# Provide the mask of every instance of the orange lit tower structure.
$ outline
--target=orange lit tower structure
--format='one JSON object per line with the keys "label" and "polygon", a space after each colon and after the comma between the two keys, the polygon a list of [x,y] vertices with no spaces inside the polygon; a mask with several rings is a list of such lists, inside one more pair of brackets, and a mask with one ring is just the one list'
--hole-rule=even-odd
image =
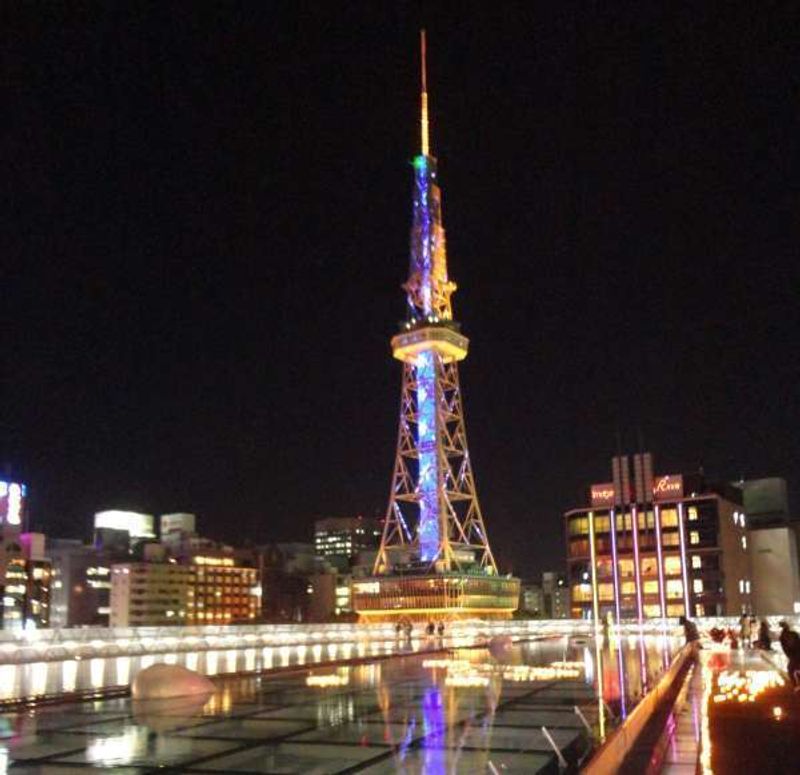
{"label": "orange lit tower structure", "polygon": [[468,341],[452,317],[451,296],[457,285],[448,278],[436,160],[430,153],[425,54],[425,33],[421,33],[421,152],[414,160],[414,194],[409,277],[403,287],[407,295],[407,319],[391,341],[393,356],[403,363],[403,374],[398,439],[390,496],[381,543],[371,577],[353,582],[354,608],[364,620],[489,617],[508,618],[518,606],[519,580],[499,575],[488,540],[478,500],[466,435],[457,363],[467,357]]}

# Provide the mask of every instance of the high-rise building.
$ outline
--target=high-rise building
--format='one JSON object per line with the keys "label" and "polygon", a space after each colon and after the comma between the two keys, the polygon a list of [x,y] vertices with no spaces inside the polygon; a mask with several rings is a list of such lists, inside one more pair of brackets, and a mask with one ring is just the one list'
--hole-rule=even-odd
{"label": "high-rise building", "polygon": [[409,277],[405,285],[408,318],[391,341],[393,356],[403,364],[398,440],[388,507],[373,576],[353,581],[353,606],[364,620],[408,618],[509,617],[519,604],[519,580],[499,575],[486,533],[467,444],[458,363],[467,356],[468,341],[453,318],[451,296],[457,287],[448,275],[437,163],[429,148],[428,105],[424,32],[422,36],[421,131],[421,152],[414,160],[414,188]]}
{"label": "high-rise building", "polygon": [[612,459],[612,482],[591,485],[588,506],[565,512],[568,572],[573,617],[591,616],[595,601],[601,616],[610,613],[616,619],[639,619],[655,617],[737,615],[752,610],[753,584],[745,514],[740,491],[726,483],[711,482],[702,475],[653,475],[652,455],[645,453],[632,456],[619,456]]}
{"label": "high-rise building", "polygon": [[20,482],[0,481],[0,629],[34,629],[48,627],[50,623],[50,583],[51,569],[49,560],[45,555],[45,537],[42,533],[24,532],[27,488]]}
{"label": "high-rise building", "polygon": [[361,551],[375,549],[380,545],[381,527],[377,520],[364,518],[360,517],[333,517],[314,521],[314,541],[316,555],[329,561],[344,571],[349,569],[350,563]]}

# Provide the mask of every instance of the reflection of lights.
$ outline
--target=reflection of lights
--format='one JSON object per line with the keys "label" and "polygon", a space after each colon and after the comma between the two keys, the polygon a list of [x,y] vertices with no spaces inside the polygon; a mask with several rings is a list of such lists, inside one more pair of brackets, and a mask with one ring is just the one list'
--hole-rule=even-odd
{"label": "reflection of lights", "polygon": [[342,671],[336,674],[316,675],[310,675],[306,677],[306,685],[312,687],[320,687],[320,688],[344,686],[349,684],[349,677],[346,672]]}
{"label": "reflection of lights", "polygon": [[116,660],[116,665],[117,685],[126,686],[129,684],[130,676],[130,657],[118,657]]}
{"label": "reflection of lights", "polygon": [[206,674],[212,676],[216,674],[218,666],[218,653],[214,651],[211,651],[206,653]]}
{"label": "reflection of lights", "polygon": [[67,692],[71,692],[75,691],[77,674],[77,662],[73,660],[67,660],[62,663],[62,691]]}
{"label": "reflection of lights", "polygon": [[92,659],[89,663],[89,679],[92,683],[92,689],[103,689],[103,674],[105,671],[106,664],[104,659]]}
{"label": "reflection of lights", "polygon": [[256,655],[256,650],[252,648],[247,648],[244,653],[245,659],[245,671],[252,671],[255,669]]}
{"label": "reflection of lights", "polygon": [[784,686],[784,680],[776,670],[750,670],[743,672],[725,670],[720,672],[717,679],[718,693],[713,696],[713,703],[723,703],[728,701],[747,702],[753,702],[762,693],[768,689]]}
{"label": "reflection of lights", "polygon": [[268,669],[272,668],[273,664],[273,649],[270,647],[264,647],[262,650],[262,665],[264,669]]}
{"label": "reflection of lights", "polygon": [[449,687],[483,687],[488,686],[490,680],[488,676],[483,675],[465,674],[457,673],[453,675],[448,675],[445,679],[445,685]]}
{"label": "reflection of lights", "polygon": [[709,704],[711,696],[712,682],[713,679],[712,672],[708,665],[707,657],[702,664],[701,678],[703,687],[703,692],[701,704],[701,734],[700,759],[701,771],[705,773],[713,773],[711,766],[712,751],[709,727]]}
{"label": "reflection of lights", "polygon": [[0,665],[0,698],[3,699],[14,697],[14,690],[16,682],[16,673],[17,667],[14,665]]}
{"label": "reflection of lights", "polygon": [[85,755],[88,761],[94,764],[113,765],[126,764],[132,760],[138,749],[146,746],[148,731],[145,727],[137,727],[133,726],[121,735],[108,736],[95,738],[88,744]]}
{"label": "reflection of lights", "polygon": [[31,675],[31,681],[32,693],[35,695],[42,695],[46,693],[47,675],[47,663],[40,662],[30,665]]}
{"label": "reflection of lights", "polygon": [[[422,668],[446,670],[447,674],[445,682],[449,686],[486,686],[492,676],[498,676],[505,681],[514,682],[546,681],[560,679],[575,679],[581,677],[584,670],[584,662],[554,662],[547,666],[511,665],[502,665],[475,663],[462,659],[428,659],[423,661]],[[472,678],[476,678],[476,682],[470,683]]]}
{"label": "reflection of lights", "polygon": [[228,672],[232,673],[236,671],[237,657],[237,651],[233,649],[226,651],[226,668]]}

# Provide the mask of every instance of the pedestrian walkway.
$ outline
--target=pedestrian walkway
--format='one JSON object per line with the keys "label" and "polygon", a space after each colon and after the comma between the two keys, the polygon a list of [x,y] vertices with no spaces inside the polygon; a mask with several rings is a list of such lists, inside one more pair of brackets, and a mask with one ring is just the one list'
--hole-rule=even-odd
{"label": "pedestrian walkway", "polygon": [[699,663],[695,663],[687,677],[687,689],[684,701],[676,716],[672,718],[672,732],[663,761],[662,770],[663,775],[693,775],[696,771],[700,753],[700,705],[702,701],[703,689],[702,673]]}
{"label": "pedestrian walkway", "polygon": [[800,739],[800,695],[792,690],[783,669],[785,662],[775,651],[767,655],[755,650],[736,650],[705,644],[689,683],[686,699],[674,720],[674,727],[661,772],[667,775],[682,775],[697,772],[720,775],[739,775],[743,772],[756,771],[760,774],[796,772]]}

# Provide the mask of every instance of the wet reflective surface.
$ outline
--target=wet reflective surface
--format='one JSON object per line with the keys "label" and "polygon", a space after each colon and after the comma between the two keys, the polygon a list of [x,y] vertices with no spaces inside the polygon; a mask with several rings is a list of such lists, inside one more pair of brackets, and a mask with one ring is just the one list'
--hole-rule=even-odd
{"label": "wet reflective surface", "polygon": [[22,698],[49,696],[128,686],[138,671],[157,662],[177,664],[210,676],[233,673],[256,672],[397,653],[406,653],[444,646],[469,645],[475,642],[475,637],[448,638],[435,643],[425,639],[381,640],[317,644],[289,644],[263,647],[215,649],[131,656],[84,658],[0,665],[0,701]]}
{"label": "wet reflective surface", "polygon": [[216,691],[208,697],[142,702],[125,698],[55,705],[0,716],[0,766],[19,772],[70,772],[88,768],[140,772],[165,766],[193,772],[343,773],[558,772],[558,755],[574,764],[591,752],[598,739],[612,728],[669,661],[669,643],[657,638],[613,640],[597,650],[593,643],[561,638],[512,644],[507,641],[485,648],[456,648],[447,652],[393,657],[354,665],[313,667],[288,674],[216,677]]}

